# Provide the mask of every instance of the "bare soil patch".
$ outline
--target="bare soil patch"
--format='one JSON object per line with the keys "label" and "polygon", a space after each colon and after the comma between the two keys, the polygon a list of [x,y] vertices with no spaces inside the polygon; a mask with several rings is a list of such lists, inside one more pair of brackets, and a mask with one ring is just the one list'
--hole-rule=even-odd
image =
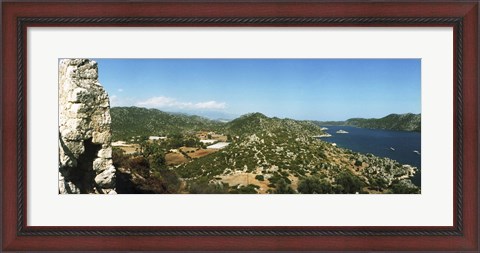
{"label": "bare soil patch", "polygon": [[180,147],[179,150],[186,153],[193,152],[197,150],[197,148],[193,147],[188,147],[182,146],[184,147]]}
{"label": "bare soil patch", "polygon": [[256,174],[244,172],[240,172],[239,174],[238,172],[233,174],[220,176],[222,182],[227,183],[231,186],[239,185],[243,185],[246,186],[250,184],[252,184],[256,185],[260,187],[258,190],[259,193],[266,193],[268,189],[270,189],[268,186],[269,182],[268,180],[260,181],[254,178],[258,175]]}
{"label": "bare soil patch", "polygon": [[188,156],[191,158],[198,158],[214,153],[218,151],[220,149],[199,149],[201,150],[196,150],[196,151],[192,153],[188,153]]}
{"label": "bare soil patch", "polygon": [[291,185],[290,185],[293,190],[298,190],[298,188],[299,178],[296,177],[290,174],[288,177],[288,178],[291,182]]}
{"label": "bare soil patch", "polygon": [[226,135],[222,135],[214,134],[213,136],[212,134],[212,139],[217,140],[222,142],[226,142],[227,141],[227,137]]}
{"label": "bare soil patch", "polygon": [[140,145],[138,144],[132,144],[128,145],[122,146],[117,147],[125,151],[125,154],[133,154],[137,152],[139,149],[140,151]]}
{"label": "bare soil patch", "polygon": [[181,164],[188,162],[188,160],[183,154],[179,153],[167,153],[165,156],[166,164],[170,166],[173,166]]}

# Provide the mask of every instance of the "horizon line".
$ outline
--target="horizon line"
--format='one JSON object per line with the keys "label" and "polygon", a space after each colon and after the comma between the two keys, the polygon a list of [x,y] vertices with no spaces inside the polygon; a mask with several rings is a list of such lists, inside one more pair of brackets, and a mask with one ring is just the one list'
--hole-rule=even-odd
{"label": "horizon line", "polygon": [[[421,115],[421,112],[417,113],[412,112],[394,113],[390,113],[386,115],[379,117],[359,117],[361,116],[352,117],[342,120],[330,120],[308,119],[300,119],[289,117],[269,116],[261,112],[258,111],[245,113],[239,115],[230,113],[225,114],[230,114],[235,117],[230,120],[232,120],[248,115],[252,114],[259,113],[269,118],[291,119],[301,121],[308,121],[331,122],[339,122],[346,121],[350,119],[380,119],[390,115],[404,115],[406,114]],[[130,106],[110,106],[110,108],[138,108],[150,110],[152,109],[171,114],[181,114],[191,116],[196,116],[211,120],[220,120],[224,118],[212,118],[200,115],[193,113],[178,111],[168,111],[157,108],[151,107],[144,107],[133,105]],[[217,111],[210,111],[213,112],[219,112]]]}

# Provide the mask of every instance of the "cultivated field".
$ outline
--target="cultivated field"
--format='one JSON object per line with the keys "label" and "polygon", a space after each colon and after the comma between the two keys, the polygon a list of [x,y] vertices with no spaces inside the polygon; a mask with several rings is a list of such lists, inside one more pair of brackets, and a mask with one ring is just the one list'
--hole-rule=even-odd
{"label": "cultivated field", "polygon": [[220,149],[199,149],[201,150],[196,150],[196,151],[192,153],[188,153],[188,156],[191,158],[198,158],[214,153],[218,151]]}
{"label": "cultivated field", "polygon": [[188,159],[181,153],[166,153],[165,156],[166,164],[170,166],[174,166],[188,162]]}

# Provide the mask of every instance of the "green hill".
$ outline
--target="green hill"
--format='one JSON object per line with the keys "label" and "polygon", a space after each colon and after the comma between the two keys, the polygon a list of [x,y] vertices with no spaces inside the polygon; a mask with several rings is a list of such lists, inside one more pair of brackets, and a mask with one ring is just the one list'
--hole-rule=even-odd
{"label": "green hill", "polygon": [[244,115],[236,119],[225,124],[224,128],[225,132],[229,133],[232,135],[242,135],[262,132],[269,133],[267,132],[276,133],[282,132],[287,135],[292,134],[299,135],[297,134],[302,134],[306,136],[311,136],[318,135],[323,133],[320,127],[309,121],[300,121],[289,119],[270,118],[258,112]]}
{"label": "green hill", "polygon": [[185,133],[208,129],[216,129],[220,127],[225,123],[211,120],[197,116],[178,114],[167,113],[156,109],[150,109],[135,107],[112,107],[110,110],[112,121],[112,138],[114,141],[119,140],[128,140],[132,137],[137,136],[162,136],[173,133]]}
{"label": "green hill", "polygon": [[376,157],[370,154],[366,155],[338,147],[313,137],[323,133],[319,127],[311,122],[287,119],[271,118],[259,113],[245,115],[224,125],[225,131],[234,136],[232,143],[227,147],[213,154],[193,160],[176,168],[175,171],[188,182],[200,181],[215,185],[224,186],[228,184],[230,192],[247,193],[291,193],[295,192],[308,193],[360,193],[384,191],[398,193],[399,189],[412,192],[418,192],[418,188],[412,184],[409,179],[413,174],[415,169],[409,166],[404,166],[391,159]]}
{"label": "green hill", "polygon": [[371,119],[353,118],[346,121],[346,125],[350,125],[364,128],[381,129],[391,130],[410,131],[421,131],[421,114],[416,114],[409,113],[405,114],[391,114],[382,118],[378,119]]}
{"label": "green hill", "polygon": [[352,118],[345,121],[314,121],[314,123],[320,126],[345,125],[348,126],[354,126],[363,128],[380,129],[388,130],[407,131],[414,131],[421,132],[421,114],[405,113],[407,114],[391,114],[379,119],[371,118],[367,119],[363,118]]}

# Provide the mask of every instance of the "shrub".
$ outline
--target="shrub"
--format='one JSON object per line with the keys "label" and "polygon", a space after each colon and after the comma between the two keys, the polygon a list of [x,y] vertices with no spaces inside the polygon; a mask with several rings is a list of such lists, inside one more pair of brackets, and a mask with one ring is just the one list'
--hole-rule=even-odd
{"label": "shrub", "polygon": [[397,183],[396,181],[391,187],[392,191],[392,193],[397,194],[416,194],[420,192],[418,187],[417,187],[409,180],[401,180]]}
{"label": "shrub", "polygon": [[166,167],[166,161],[165,156],[163,152],[158,152],[150,156],[149,160],[150,164],[151,167],[158,170]]}
{"label": "shrub", "polygon": [[324,179],[320,179],[316,177],[310,177],[300,181],[298,188],[299,193],[308,194],[325,194],[334,193],[332,186],[328,180]]}
{"label": "shrub", "polygon": [[290,194],[295,193],[294,191],[286,181],[282,178],[280,179],[279,179],[275,185],[275,189],[276,188],[274,192],[276,194]]}
{"label": "shrub", "polygon": [[229,191],[229,193],[238,194],[254,194],[258,193],[256,189],[260,188],[259,187],[259,186],[251,184],[250,184],[246,186],[242,186],[238,188],[235,187]]}
{"label": "shrub", "polygon": [[181,182],[178,176],[174,171],[167,169],[162,169],[157,173],[159,173],[159,177],[157,178],[160,178],[168,193],[177,193],[180,188]]}
{"label": "shrub", "polygon": [[150,176],[150,166],[149,162],[146,158],[142,157],[133,157],[135,158],[128,159],[125,164],[125,167],[129,168],[133,173],[136,173],[145,178]]}
{"label": "shrub", "polygon": [[354,193],[358,192],[361,193],[362,191],[363,183],[357,176],[353,175],[350,171],[346,170],[345,170],[336,175],[336,181],[335,179],[336,184],[342,186],[341,192],[338,193]]}
{"label": "shrub", "polygon": [[255,178],[256,179],[259,181],[264,181],[264,176],[262,175],[256,175]]}
{"label": "shrub", "polygon": [[191,182],[188,186],[189,193],[194,194],[223,194],[228,193],[228,184],[209,184],[205,179],[201,179],[195,182]]}
{"label": "shrub", "polygon": [[370,181],[370,188],[374,189],[378,191],[383,191],[383,189],[388,187],[388,182],[383,178],[372,178],[368,181]]}
{"label": "shrub", "polygon": [[113,164],[116,168],[125,167],[125,164],[126,162],[129,158],[129,156],[125,155],[125,151],[119,148],[115,147],[113,147],[112,152],[112,156]]}

